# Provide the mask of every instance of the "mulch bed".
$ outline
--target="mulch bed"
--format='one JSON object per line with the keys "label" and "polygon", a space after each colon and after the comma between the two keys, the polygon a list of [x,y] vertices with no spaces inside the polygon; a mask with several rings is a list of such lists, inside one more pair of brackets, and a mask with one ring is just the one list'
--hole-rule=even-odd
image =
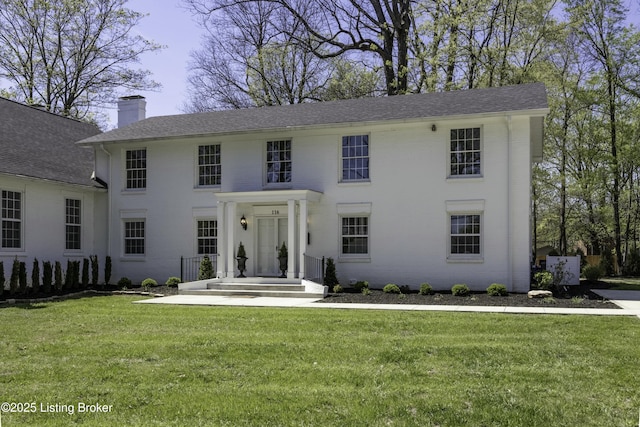
{"label": "mulch bed", "polygon": [[560,294],[555,294],[553,298],[530,298],[525,294],[511,293],[507,296],[491,296],[484,292],[474,292],[467,296],[455,296],[446,291],[437,291],[432,295],[421,295],[416,292],[398,295],[385,293],[380,290],[372,289],[370,296],[348,289],[341,293],[331,293],[319,303],[348,303],[386,304],[436,305],[481,306],[543,307],[570,308],[591,308],[618,309],[618,306],[593,293],[591,289],[603,289],[608,286],[604,283],[597,283],[593,284],[584,283],[578,286],[571,286]]}
{"label": "mulch bed", "polygon": [[[484,292],[475,292],[466,297],[456,296],[446,291],[437,291],[432,295],[420,295],[415,291],[399,295],[385,293],[378,289],[372,289],[370,295],[365,295],[352,289],[347,289],[342,293],[331,293],[318,303],[356,303],[379,304],[440,305],[459,305],[530,307],[585,308],[595,308],[618,309],[618,306],[592,292],[592,289],[606,289],[609,285],[603,282],[588,283],[584,282],[579,286],[570,286],[561,294],[557,294],[552,298],[528,298],[527,294],[518,294],[512,293],[507,296],[490,296]],[[80,291],[76,290],[62,291],[47,295],[40,293],[36,295],[10,295],[6,290],[0,297],[0,306],[8,304],[26,304],[39,302],[72,298],[79,298],[108,293],[132,293],[139,294],[143,292],[143,288],[137,288],[121,291],[113,286],[108,288],[100,287],[94,290]],[[163,295],[174,295],[178,293],[177,287],[163,286],[150,288],[150,293],[156,296]]]}

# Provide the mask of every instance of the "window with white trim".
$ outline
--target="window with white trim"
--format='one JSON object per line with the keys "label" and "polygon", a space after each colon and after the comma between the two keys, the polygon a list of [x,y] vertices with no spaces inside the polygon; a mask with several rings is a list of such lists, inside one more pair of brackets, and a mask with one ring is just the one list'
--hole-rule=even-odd
{"label": "window with white trim", "polygon": [[477,176],[481,175],[481,130],[479,126],[471,128],[451,129],[450,134],[450,176]]}
{"label": "window with white trim", "polygon": [[198,186],[221,186],[221,163],[220,144],[213,144],[211,145],[200,145],[198,148]]}
{"label": "window with white trim", "polygon": [[145,255],[145,220],[124,220],[124,255]]}
{"label": "window with white trim", "polygon": [[65,250],[81,250],[81,200],[77,199],[71,199],[67,198],[65,201]]}
{"label": "window with white trim", "polygon": [[217,254],[217,220],[197,220],[197,251],[198,255],[213,255]]}
{"label": "window with white trim", "polygon": [[355,135],[353,136],[342,136],[342,182],[353,181],[369,181],[369,135]]}
{"label": "window with white trim", "polygon": [[450,214],[450,255],[454,256],[481,256],[481,214]]}
{"label": "window with white trim", "polygon": [[147,167],[147,153],[146,149],[137,149],[133,150],[126,150],[126,160],[125,164],[126,176],[126,189],[137,189],[139,190],[146,189]]}
{"label": "window with white trim", "polygon": [[280,140],[278,141],[268,141],[266,148],[266,181],[268,184],[277,183],[287,183],[291,182],[292,174],[291,147],[291,140]]}
{"label": "window with white trim", "polygon": [[366,216],[342,216],[341,221],[342,228],[341,235],[341,255],[369,255],[369,218]]}
{"label": "window with white trim", "polygon": [[12,191],[2,190],[2,207],[1,211],[2,223],[2,238],[1,240],[2,248],[11,249],[18,249],[22,247],[22,193]]}

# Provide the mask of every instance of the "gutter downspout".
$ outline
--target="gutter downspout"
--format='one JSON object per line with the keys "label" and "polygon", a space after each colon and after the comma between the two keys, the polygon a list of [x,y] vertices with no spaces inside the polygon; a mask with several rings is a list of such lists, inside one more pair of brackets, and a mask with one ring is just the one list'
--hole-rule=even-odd
{"label": "gutter downspout", "polygon": [[511,228],[511,192],[512,188],[511,181],[511,155],[512,133],[512,116],[507,114],[506,120],[508,136],[507,139],[507,160],[506,165],[507,171],[507,188],[506,203],[507,213],[506,217],[507,243],[506,247],[507,249],[507,281],[511,292],[514,288],[513,280],[512,261]]}
{"label": "gutter downspout", "polygon": [[[112,238],[111,231],[112,209],[112,193],[111,188],[107,188],[108,196],[108,206],[107,229],[107,254],[105,255],[111,256],[111,248]],[[110,181],[111,169],[111,154],[105,149],[104,144],[100,144],[99,146],[102,151],[107,155],[108,161],[107,169],[108,171],[108,181]]]}

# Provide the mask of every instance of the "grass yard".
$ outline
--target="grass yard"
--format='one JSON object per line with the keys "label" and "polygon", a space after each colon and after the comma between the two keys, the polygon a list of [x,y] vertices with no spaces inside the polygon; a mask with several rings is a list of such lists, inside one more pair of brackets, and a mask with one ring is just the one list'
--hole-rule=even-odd
{"label": "grass yard", "polygon": [[[29,413],[2,413],[2,427],[31,426],[434,426],[637,426],[640,406],[640,319],[633,317],[569,316],[309,309],[285,309],[226,307],[188,307],[132,304],[136,297],[112,296],[0,309],[0,402],[11,402],[14,409],[36,409]],[[78,411],[96,403],[107,412],[87,413]]]}

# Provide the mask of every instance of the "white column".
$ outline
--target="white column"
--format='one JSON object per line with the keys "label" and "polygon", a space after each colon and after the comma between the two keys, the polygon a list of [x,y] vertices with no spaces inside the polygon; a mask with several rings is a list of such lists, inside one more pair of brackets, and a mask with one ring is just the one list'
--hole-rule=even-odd
{"label": "white column", "polygon": [[217,241],[218,252],[216,274],[218,278],[226,277],[226,262],[227,256],[226,245],[227,229],[225,221],[226,219],[226,202],[218,201],[217,213],[218,229],[218,243]]}
{"label": "white column", "polygon": [[295,262],[296,258],[295,241],[295,225],[296,221],[295,210],[295,200],[288,200],[288,219],[287,223],[288,227],[288,259],[287,274],[287,278],[295,278]]}
{"label": "white column", "polygon": [[227,236],[226,240],[227,246],[227,254],[226,277],[235,277],[235,260],[234,256],[235,252],[235,225],[237,206],[237,202],[227,202],[227,207],[228,209],[226,217],[227,228],[226,226]]}
{"label": "white column", "polygon": [[307,236],[308,232],[307,227],[307,221],[308,211],[307,200],[299,200],[299,246],[298,250],[299,260],[299,267],[298,278],[303,279],[305,274],[304,255],[307,250]]}

